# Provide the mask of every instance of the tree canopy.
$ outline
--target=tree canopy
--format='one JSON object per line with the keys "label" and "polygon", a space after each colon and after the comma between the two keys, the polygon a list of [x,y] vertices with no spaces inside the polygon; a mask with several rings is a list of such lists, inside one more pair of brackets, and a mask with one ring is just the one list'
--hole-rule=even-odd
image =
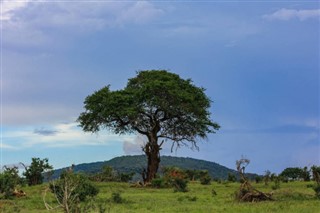
{"label": "tree canopy", "polygon": [[[190,79],[184,80],[179,75],[163,70],[148,70],[138,72],[136,77],[129,79],[126,87],[121,90],[111,91],[109,85],[95,92],[85,99],[85,112],[81,113],[78,120],[84,131],[92,132],[96,132],[102,129],[106,129],[118,134],[139,133],[147,137],[148,141],[143,149],[148,157],[154,157],[159,155],[159,151],[164,141],[168,140],[178,147],[183,144],[185,145],[189,142],[193,146],[197,147],[197,138],[206,138],[208,133],[213,133],[221,127],[210,119],[211,114],[210,111],[211,100],[206,96],[204,88],[195,86]],[[160,144],[157,140],[161,140]]]}

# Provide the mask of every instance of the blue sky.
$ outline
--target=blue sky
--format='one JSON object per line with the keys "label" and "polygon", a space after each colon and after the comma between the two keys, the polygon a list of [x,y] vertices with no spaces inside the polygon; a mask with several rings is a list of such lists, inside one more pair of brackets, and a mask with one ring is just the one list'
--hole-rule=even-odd
{"label": "blue sky", "polygon": [[30,163],[32,157],[49,158],[49,162],[56,168],[82,163],[107,160],[120,155],[142,154],[140,147],[145,139],[137,135],[118,136],[104,131],[95,134],[83,133],[75,121],[82,111],[84,98],[106,85],[111,84],[111,89],[120,89],[125,86],[128,78],[133,78],[138,70],[157,69],[167,69],[185,78],[191,78],[197,86],[205,87],[208,96],[214,101],[211,108],[213,120],[223,126],[217,134],[210,135],[206,141],[199,141],[200,151],[193,151],[185,147],[171,153],[169,143],[163,151],[162,155],[185,156],[212,161],[235,169],[235,161],[243,156],[252,160],[247,171],[263,174],[267,170],[278,173],[287,167],[320,165],[319,64],[319,48],[320,6],[318,1],[129,1],[3,1],[1,5],[1,165]]}

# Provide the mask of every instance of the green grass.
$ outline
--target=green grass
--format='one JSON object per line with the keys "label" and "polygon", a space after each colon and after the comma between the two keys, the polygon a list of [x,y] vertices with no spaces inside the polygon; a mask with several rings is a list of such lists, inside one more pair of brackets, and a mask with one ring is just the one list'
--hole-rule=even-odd
{"label": "green grass", "polygon": [[[265,212],[316,213],[320,212],[320,200],[315,198],[313,189],[306,186],[312,182],[300,182],[282,183],[279,190],[271,190],[272,183],[268,186],[262,184],[253,184],[256,188],[264,192],[269,192],[273,191],[273,197],[277,200],[255,203],[239,203],[234,200],[234,193],[239,187],[240,183],[224,183],[220,184],[215,182],[210,185],[202,185],[197,182],[188,184],[189,191],[185,193],[179,192],[173,192],[173,189],[134,188],[125,183],[97,183],[100,191],[95,201],[104,205],[107,210],[106,212],[116,213],[127,212],[125,213],[136,212],[142,213],[145,212],[186,212],[184,213],[219,212],[256,213]],[[47,185],[39,185],[41,186],[27,187],[22,189],[27,193],[27,197],[13,199],[12,201],[4,200],[0,200],[0,212],[41,213],[48,212],[45,207],[43,201],[43,193]],[[122,203],[114,203],[111,198],[114,192],[120,193],[122,199]],[[55,199],[49,191],[45,200],[53,206],[57,205]],[[212,188],[218,194],[214,196],[212,193]],[[54,210],[53,212],[63,212],[60,210]],[[92,212],[99,212],[97,210]]]}

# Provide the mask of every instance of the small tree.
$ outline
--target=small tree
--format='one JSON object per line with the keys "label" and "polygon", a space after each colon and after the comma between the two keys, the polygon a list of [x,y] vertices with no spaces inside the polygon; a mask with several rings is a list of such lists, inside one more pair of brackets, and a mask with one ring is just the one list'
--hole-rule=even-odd
{"label": "small tree", "polygon": [[320,167],[314,165],[314,166],[311,167],[311,168],[313,179],[316,183],[314,187],[314,190],[316,194],[316,197],[320,199]]}
{"label": "small tree", "polygon": [[227,180],[230,182],[236,182],[237,178],[236,178],[235,174],[229,172],[228,175]]}
{"label": "small tree", "polygon": [[271,172],[268,170],[266,170],[265,173],[264,177],[263,175],[264,182],[266,186],[268,185],[271,179]]}
{"label": "small tree", "polygon": [[61,175],[59,180],[50,183],[50,190],[56,197],[60,207],[64,210],[65,213],[70,213],[79,212],[79,203],[86,200],[89,197],[95,197],[98,193],[98,188],[91,183],[87,177],[81,174],[76,174],[71,170],[69,171],[64,171]]}
{"label": "small tree", "polygon": [[280,174],[280,176],[287,178],[290,180],[296,180],[301,178],[301,180],[302,178],[303,180],[304,170],[298,167],[291,167],[284,169]]}
{"label": "small tree", "polygon": [[97,132],[101,129],[107,129],[117,134],[138,133],[146,137],[147,141],[142,148],[147,157],[147,170],[142,173],[144,183],[149,182],[155,177],[159,167],[160,159],[160,151],[164,142],[168,141],[172,142],[172,146],[190,145],[197,148],[197,141],[206,137],[208,133],[213,133],[221,127],[216,123],[212,122],[210,116],[210,108],[211,100],[204,94],[205,89],[194,85],[190,79],[185,80],[180,78],[179,75],[171,73],[165,70],[148,70],[138,72],[136,77],[129,80],[126,87],[123,90],[111,91],[109,86],[105,87],[86,98],[85,103],[85,112],[81,113],[78,119],[78,121],[85,132]]}
{"label": "small tree", "polygon": [[201,170],[199,171],[199,175],[200,183],[203,185],[210,185],[211,183],[211,178],[209,174],[208,170]]}
{"label": "small tree", "polygon": [[4,167],[4,172],[3,170],[0,174],[0,191],[6,199],[11,197],[13,194],[17,186],[18,185],[22,183],[22,180],[18,173],[19,173],[18,168],[16,167],[8,168],[10,167]]}
{"label": "small tree", "polygon": [[22,164],[25,168],[25,172],[23,172],[23,174],[26,178],[27,182],[29,186],[40,184],[44,183],[43,182],[44,177],[43,174],[53,169],[53,167],[48,163],[48,159],[46,158],[41,160],[40,158],[32,158],[32,162],[30,166],[28,167],[23,164]]}
{"label": "small tree", "polygon": [[301,178],[305,181],[310,181],[311,180],[310,171],[309,172],[308,167],[304,167],[301,173]]}

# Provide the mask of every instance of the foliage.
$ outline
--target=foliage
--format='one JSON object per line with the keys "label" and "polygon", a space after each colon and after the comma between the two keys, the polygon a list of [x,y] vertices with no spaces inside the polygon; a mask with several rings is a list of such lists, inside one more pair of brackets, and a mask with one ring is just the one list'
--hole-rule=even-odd
{"label": "foliage", "polygon": [[111,196],[112,201],[116,203],[123,203],[124,201],[124,200],[121,196],[120,192],[113,192]]}
{"label": "foliage", "polygon": [[236,178],[235,174],[231,173],[228,173],[228,178],[226,179],[230,182],[236,182],[237,178]]}
{"label": "foliage", "polygon": [[4,167],[4,172],[3,170],[0,174],[0,193],[4,195],[2,196],[7,199],[8,198],[10,198],[13,194],[17,186],[18,185],[23,183],[23,181],[19,174],[18,168],[16,167],[8,168],[10,167]]}
{"label": "foliage", "polygon": [[51,182],[50,185],[51,192],[54,194],[65,212],[71,212],[76,211],[79,207],[79,203],[86,200],[89,197],[93,197],[97,195],[99,191],[97,187],[92,184],[87,177],[82,174],[76,174],[71,171],[65,171],[61,176],[59,180]]}
{"label": "foliage", "polygon": [[315,192],[316,197],[320,199],[320,167],[318,167],[314,165],[314,166],[311,167],[311,169],[314,181],[316,182],[315,186],[313,188]]}
{"label": "foliage", "polygon": [[[188,212],[192,213],[205,212],[245,213],[252,212],[264,213],[277,212],[299,213],[304,212],[319,212],[319,200],[314,198],[314,189],[305,187],[308,183],[296,181],[281,185],[281,189],[275,190],[273,196],[277,200],[272,202],[244,203],[234,202],[232,195],[234,191],[239,190],[239,183],[228,183],[228,188],[224,185],[213,182],[210,186],[202,185],[197,181],[187,183],[189,192],[185,193],[172,193],[172,189],[169,188],[157,189],[145,187],[141,188],[130,187],[128,183],[114,182],[100,182],[96,184],[99,189],[99,194],[95,197],[94,203],[97,207],[93,210],[83,212],[129,212],[133,213],[148,212]],[[16,213],[15,207],[21,207],[21,213],[63,213],[62,209],[56,209],[48,212],[43,204],[42,193],[47,184],[45,184],[28,187],[28,186],[20,188],[27,193],[26,199],[15,199],[12,201],[0,200],[1,210],[4,212]],[[111,201],[112,192],[117,192],[121,192],[121,196],[126,201],[119,205]],[[271,192],[272,188],[261,183],[257,184],[253,183],[254,187],[262,191]],[[52,206],[58,205],[53,193],[48,193],[46,201]],[[87,201],[79,203],[82,210],[87,202]],[[197,197],[196,202],[190,201],[187,196],[191,198]],[[217,195],[213,197],[212,193],[212,189],[216,190]],[[105,211],[100,211],[98,206],[103,205]],[[180,197],[183,197],[180,202]]]}
{"label": "foliage", "polygon": [[156,175],[159,166],[160,158],[160,150],[164,141],[170,141],[178,147],[189,144],[193,147],[197,147],[197,138],[205,138],[208,133],[213,133],[221,127],[216,123],[212,122],[210,116],[210,100],[204,93],[205,89],[194,86],[190,79],[186,80],[180,78],[179,75],[171,73],[165,70],[149,70],[138,72],[136,77],[129,80],[126,87],[123,90],[111,91],[109,86],[105,87],[86,98],[85,103],[85,112],[81,113],[78,120],[84,131],[93,132],[97,132],[102,128],[108,129],[117,134],[123,134],[135,132],[146,136],[148,140],[143,148],[148,160],[148,165],[147,169],[143,174],[143,178],[145,182],[150,182]]}
{"label": "foliage", "polygon": [[208,171],[200,171],[200,183],[203,185],[210,185],[211,183],[211,178],[208,173]]}
{"label": "foliage", "polygon": [[114,182],[127,182],[131,181],[134,174],[135,174],[134,172],[126,173],[121,173],[113,169],[111,166],[106,165],[102,167],[102,171],[96,174],[90,176],[90,179],[94,181],[101,182],[113,181]]}
{"label": "foliage", "polygon": [[[302,180],[303,176],[304,170],[298,167],[291,167],[284,169],[280,174],[280,176],[287,178],[290,180],[296,180],[301,178]],[[304,175],[305,177],[305,174]]]}
{"label": "foliage", "polygon": [[[133,177],[133,182],[137,181],[141,179],[141,168],[146,167],[147,161],[145,155],[135,155],[133,156],[123,156],[114,158],[108,161],[80,164],[75,166],[74,169],[75,172],[80,172],[88,174],[94,176],[102,171],[103,166],[109,166],[113,168],[118,173],[122,174],[126,174],[135,173]],[[213,162],[185,157],[162,156],[159,168],[166,167],[175,166],[180,168],[186,170],[187,175],[188,179],[192,181],[193,177],[188,171],[189,169],[194,175],[194,180],[199,180],[199,176],[198,174],[200,170],[207,170],[211,178],[216,179],[221,179],[226,180],[229,173],[235,173],[236,171],[223,166]],[[60,174],[64,169],[59,169],[54,171],[53,179],[59,178]],[[249,179],[253,179],[258,175],[254,174],[246,173]]]}
{"label": "foliage", "polygon": [[35,185],[43,183],[43,179],[44,179],[43,173],[47,172],[53,169],[53,167],[48,163],[48,159],[46,158],[41,160],[40,158],[32,158],[32,161],[30,166],[28,167],[25,166],[25,172],[23,172],[23,174],[26,178],[27,182],[29,186]]}
{"label": "foliage", "polygon": [[301,173],[301,178],[305,181],[310,181],[311,179],[310,172],[307,167],[304,167]]}
{"label": "foliage", "polygon": [[260,176],[256,176],[255,178],[255,182],[258,183],[259,183],[264,179]]}
{"label": "foliage", "polygon": [[164,171],[164,175],[165,185],[167,185],[171,187],[173,187],[175,192],[186,192],[188,191],[187,187],[188,179],[186,174],[185,171],[179,168],[175,167],[167,167],[163,169]]}
{"label": "foliage", "polygon": [[151,186],[154,188],[162,188],[166,187],[166,183],[164,179],[165,178],[154,178],[151,182]]}
{"label": "foliage", "polygon": [[311,168],[313,179],[319,186],[320,184],[320,166],[316,166],[314,164]]}
{"label": "foliage", "polygon": [[274,183],[274,185],[272,187],[273,191],[274,190],[280,189],[280,185],[281,177],[279,176],[274,175],[272,178],[272,179]]}
{"label": "foliage", "polygon": [[263,178],[264,182],[266,186],[268,185],[271,179],[271,172],[268,170],[266,170],[264,175]]}

